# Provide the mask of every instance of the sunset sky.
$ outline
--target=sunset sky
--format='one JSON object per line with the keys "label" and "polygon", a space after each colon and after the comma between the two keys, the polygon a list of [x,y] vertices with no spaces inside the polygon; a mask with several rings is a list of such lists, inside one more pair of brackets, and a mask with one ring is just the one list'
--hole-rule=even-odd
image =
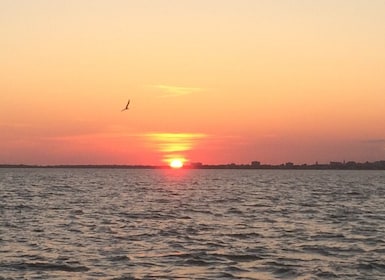
{"label": "sunset sky", "polygon": [[[0,163],[18,164],[160,164],[178,157],[186,162],[221,163],[249,163],[255,160],[276,165],[283,162],[306,163],[337,161],[368,161],[385,160],[385,1],[381,0],[264,0],[33,0],[0,0]],[[129,110],[121,112],[130,98]]]}

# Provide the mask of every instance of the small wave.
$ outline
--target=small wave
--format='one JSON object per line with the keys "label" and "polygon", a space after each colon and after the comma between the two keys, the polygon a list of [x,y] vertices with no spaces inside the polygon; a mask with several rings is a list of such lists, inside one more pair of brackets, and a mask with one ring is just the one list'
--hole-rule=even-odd
{"label": "small wave", "polygon": [[116,256],[112,256],[108,258],[111,261],[126,261],[131,259],[128,256],[124,255],[118,255]]}
{"label": "small wave", "polygon": [[84,214],[83,210],[79,209],[75,209],[77,210],[72,210],[71,209],[70,214],[75,215],[80,215]]}
{"label": "small wave", "polygon": [[188,265],[197,266],[208,266],[219,262],[221,258],[219,258],[215,255],[208,254],[204,252],[197,252],[195,253],[177,253],[165,255],[164,257],[171,258],[176,258],[181,260],[184,266]]}
{"label": "small wave", "polygon": [[331,252],[330,248],[322,246],[314,245],[316,246],[307,245],[303,245],[305,246],[301,246],[302,250],[306,252],[309,252],[319,254],[325,256],[332,256],[336,254],[332,252]]}
{"label": "small wave", "polygon": [[89,270],[89,268],[85,266],[74,266],[66,264],[45,263],[39,262],[35,262],[37,263],[22,263],[10,264],[6,265],[7,267],[15,269],[26,270],[36,270],[55,271],[78,272],[84,272]]}
{"label": "small wave", "polygon": [[43,262],[47,260],[47,259],[41,256],[42,255],[30,254],[22,254],[18,256],[22,259],[27,259],[31,261],[38,261]]}
{"label": "small wave", "polygon": [[236,279],[236,278],[233,274],[226,272],[222,272],[217,276],[219,280],[221,278],[228,279]]}
{"label": "small wave", "polygon": [[312,238],[317,239],[323,240],[324,239],[342,239],[346,238],[344,234],[340,233],[334,233],[324,232],[320,232],[322,233],[317,233],[317,234],[312,236]]}
{"label": "small wave", "polygon": [[239,239],[244,239],[255,238],[259,238],[263,237],[259,234],[254,232],[249,232],[251,233],[238,233],[228,234],[229,237],[233,237]]}
{"label": "small wave", "polygon": [[198,258],[189,258],[184,261],[184,262],[186,265],[201,266],[206,266],[210,265],[210,262],[208,262],[202,259]]}
{"label": "small wave", "polygon": [[357,266],[358,270],[369,271],[374,271],[385,272],[385,264],[374,262],[367,262],[365,263],[359,263]]}
{"label": "small wave", "polygon": [[243,210],[242,212],[241,210],[237,208],[231,207],[232,208],[228,209],[226,213],[233,214],[243,214]]}
{"label": "small wave", "polygon": [[287,265],[280,263],[278,263],[273,261],[271,262],[267,262],[266,264],[268,265],[267,269],[272,273],[277,276],[280,278],[278,279],[284,279],[288,278],[290,279],[295,278],[299,276],[299,272],[296,270],[300,267],[292,265]]}
{"label": "small wave", "polygon": [[170,200],[169,199],[159,198],[160,199],[156,199],[151,202],[155,202],[154,203],[166,204],[170,203]]}
{"label": "small wave", "polygon": [[280,267],[282,268],[275,269],[273,272],[274,274],[278,276],[282,279],[283,278],[292,278],[298,276],[298,272],[294,269],[289,267]]}
{"label": "small wave", "polygon": [[385,256],[385,248],[377,248],[379,249],[374,249],[373,252],[381,254],[384,254]]}
{"label": "small wave", "polygon": [[135,220],[157,220],[174,219],[179,218],[174,214],[170,214],[154,212],[151,212],[147,213],[120,213],[122,216],[130,220],[132,219]]}
{"label": "small wave", "polygon": [[274,274],[280,277],[280,279],[285,278],[293,278],[299,275],[298,268],[298,266],[296,265],[287,264],[275,261],[267,261],[265,264],[268,270],[272,272]]}
{"label": "small wave", "polygon": [[117,277],[110,279],[113,280],[135,280],[139,279],[131,276],[119,276],[121,277]]}
{"label": "small wave", "polygon": [[348,195],[355,196],[362,196],[363,194],[357,191],[349,191],[345,193]]}
{"label": "small wave", "polygon": [[245,272],[248,271],[237,266],[228,266],[227,269],[228,271],[237,272]]}
{"label": "small wave", "polygon": [[178,219],[183,220],[189,220],[193,219],[189,216],[185,215],[186,216],[182,216],[178,217]]}
{"label": "small wave", "polygon": [[21,204],[17,205],[16,206],[15,204],[14,209],[21,210],[32,210],[33,208],[31,205]]}
{"label": "small wave", "polygon": [[250,262],[258,260],[259,260],[263,259],[257,255],[253,254],[220,254],[222,255],[217,255],[223,257],[229,260],[237,262]]}
{"label": "small wave", "polygon": [[319,270],[314,273],[317,277],[327,279],[334,279],[338,277],[336,274],[330,271],[327,271]]}

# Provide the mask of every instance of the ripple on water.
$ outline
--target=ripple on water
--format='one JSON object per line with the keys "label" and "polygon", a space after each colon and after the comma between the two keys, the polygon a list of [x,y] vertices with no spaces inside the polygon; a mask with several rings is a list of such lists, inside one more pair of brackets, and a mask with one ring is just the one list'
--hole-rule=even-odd
{"label": "ripple on water", "polygon": [[85,266],[77,265],[61,264],[57,263],[35,262],[22,262],[18,263],[6,263],[1,265],[2,267],[11,269],[12,270],[29,270],[50,271],[56,271],[77,272],[84,272],[89,270],[89,268]]}

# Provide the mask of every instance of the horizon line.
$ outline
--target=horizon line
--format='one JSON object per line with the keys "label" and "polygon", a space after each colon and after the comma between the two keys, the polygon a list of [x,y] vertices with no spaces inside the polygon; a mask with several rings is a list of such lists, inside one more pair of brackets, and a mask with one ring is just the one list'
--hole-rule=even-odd
{"label": "horizon line", "polygon": [[[384,160],[360,162],[352,161],[345,161],[341,162],[331,161],[328,163],[318,163],[317,161],[313,164],[296,164],[289,162],[278,164],[267,164],[256,161],[246,164],[225,163],[217,164],[206,164],[199,162],[192,162],[183,166],[182,169],[352,169],[385,170],[385,158]],[[144,169],[166,169],[171,168],[170,166],[165,164],[161,165],[145,164],[15,164],[1,163],[0,168],[111,168]]]}

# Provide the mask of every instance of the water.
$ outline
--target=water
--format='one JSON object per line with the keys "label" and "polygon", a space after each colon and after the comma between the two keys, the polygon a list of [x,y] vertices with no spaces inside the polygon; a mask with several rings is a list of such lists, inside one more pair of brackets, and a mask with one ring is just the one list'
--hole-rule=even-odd
{"label": "water", "polygon": [[385,171],[309,171],[259,170],[145,170],[123,169],[0,169],[0,279],[263,279],[385,279]]}

